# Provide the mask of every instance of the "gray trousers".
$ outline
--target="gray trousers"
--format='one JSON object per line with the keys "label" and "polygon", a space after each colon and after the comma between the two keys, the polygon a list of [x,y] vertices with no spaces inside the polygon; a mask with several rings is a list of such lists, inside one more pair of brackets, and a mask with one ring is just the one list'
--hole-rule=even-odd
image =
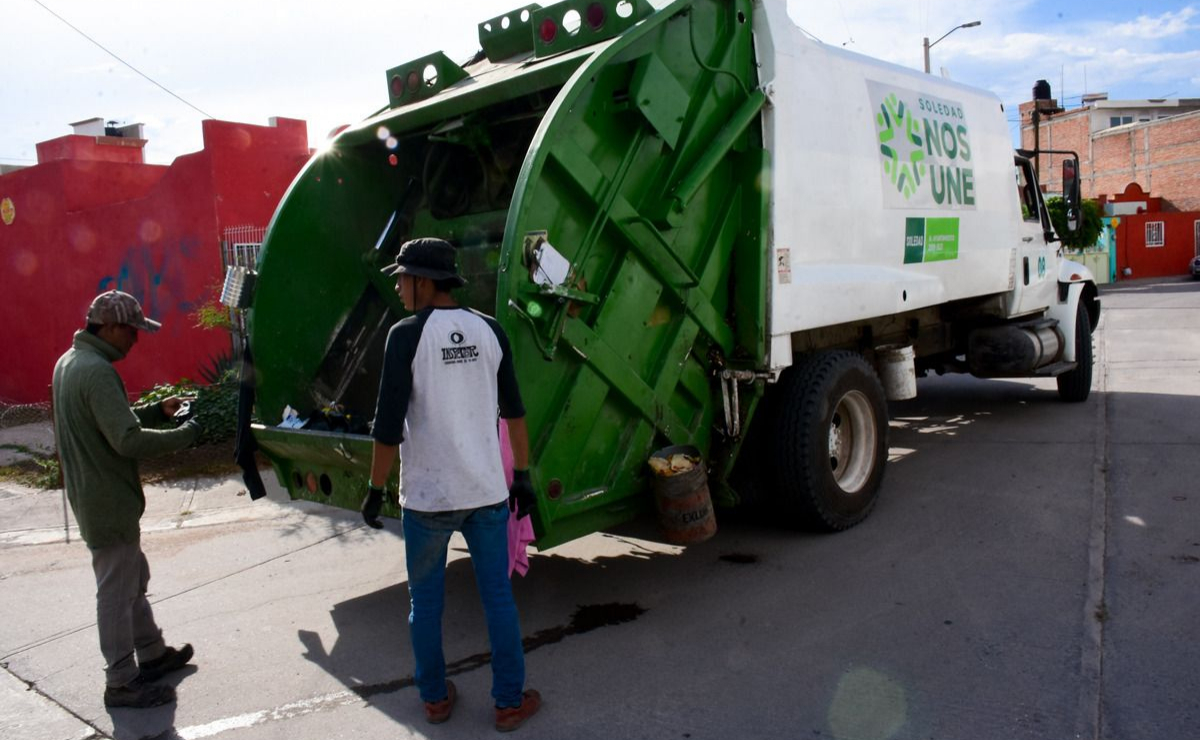
{"label": "gray trousers", "polygon": [[137,663],[160,658],[165,650],[165,645],[146,596],[147,587],[150,576],[148,563],[140,548],[140,540],[91,550],[93,565],[97,586],[97,622],[101,651],[106,663],[106,683],[110,686],[123,686],[134,680],[140,671]]}

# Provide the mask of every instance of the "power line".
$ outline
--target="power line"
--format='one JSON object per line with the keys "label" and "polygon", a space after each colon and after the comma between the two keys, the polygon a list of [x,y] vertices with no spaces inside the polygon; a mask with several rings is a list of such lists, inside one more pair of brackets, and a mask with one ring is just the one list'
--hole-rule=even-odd
{"label": "power line", "polygon": [[845,26],[848,40],[841,45],[845,46],[848,44],[854,44],[853,34],[846,19],[844,9],[842,6],[841,0],[838,0],[839,11],[844,25]]}
{"label": "power line", "polygon": [[199,108],[156,81],[129,63],[55,12],[39,0],[31,0],[76,32],[121,63],[168,94],[210,119],[216,118]]}

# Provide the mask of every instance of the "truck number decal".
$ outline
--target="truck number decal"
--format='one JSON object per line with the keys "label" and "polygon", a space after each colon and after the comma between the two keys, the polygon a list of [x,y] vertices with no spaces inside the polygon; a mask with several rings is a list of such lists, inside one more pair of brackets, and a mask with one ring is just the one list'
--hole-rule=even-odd
{"label": "truck number decal", "polygon": [[868,91],[875,120],[885,208],[926,208],[944,210],[975,210],[976,197],[969,126],[961,103],[956,102],[868,80]]}

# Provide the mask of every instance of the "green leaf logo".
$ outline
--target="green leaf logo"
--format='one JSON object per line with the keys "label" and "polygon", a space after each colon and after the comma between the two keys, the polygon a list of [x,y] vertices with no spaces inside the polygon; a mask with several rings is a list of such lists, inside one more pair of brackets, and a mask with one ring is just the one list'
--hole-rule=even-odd
{"label": "green leaf logo", "polygon": [[925,157],[922,138],[919,133],[919,123],[905,104],[897,98],[896,93],[891,93],[884,100],[876,117],[878,139],[883,160],[883,167],[891,182],[907,200],[916,192],[926,172]]}

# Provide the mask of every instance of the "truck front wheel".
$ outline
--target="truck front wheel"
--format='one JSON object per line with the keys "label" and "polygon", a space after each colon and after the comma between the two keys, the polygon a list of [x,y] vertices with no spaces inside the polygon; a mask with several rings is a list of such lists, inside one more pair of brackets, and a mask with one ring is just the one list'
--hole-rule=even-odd
{"label": "truck front wheel", "polygon": [[778,404],[774,435],[775,487],[781,507],[791,522],[828,531],[845,530],[866,518],[875,504],[887,456],[887,411],[882,387],[872,368],[859,354],[845,350],[812,354],[782,374],[776,396]]}
{"label": "truck front wheel", "polygon": [[1089,314],[1081,297],[1077,310],[1075,333],[1075,347],[1077,368],[1057,376],[1057,385],[1060,398],[1067,402],[1083,402],[1089,397],[1093,373],[1093,340]]}

